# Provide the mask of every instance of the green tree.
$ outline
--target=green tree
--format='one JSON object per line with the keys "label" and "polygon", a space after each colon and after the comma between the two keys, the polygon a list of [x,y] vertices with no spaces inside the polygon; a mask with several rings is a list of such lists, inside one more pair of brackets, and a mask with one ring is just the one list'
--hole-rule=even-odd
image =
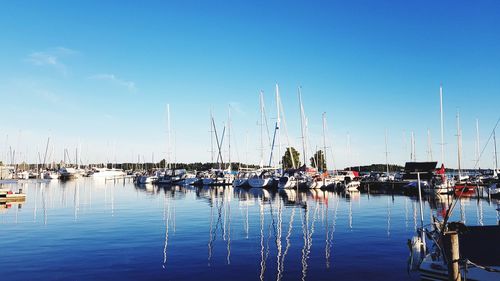
{"label": "green tree", "polygon": [[[285,152],[284,156],[282,157],[282,161],[284,169],[287,169],[294,168],[293,165],[294,163],[296,168],[300,167],[301,163],[300,162],[300,154],[296,149],[292,147],[288,147]],[[291,155],[290,153],[291,151]]]}
{"label": "green tree", "polygon": [[327,169],[326,165],[325,156],[322,150],[318,150],[314,155],[314,156],[310,158],[311,164],[311,166],[318,169],[318,171],[324,171]]}

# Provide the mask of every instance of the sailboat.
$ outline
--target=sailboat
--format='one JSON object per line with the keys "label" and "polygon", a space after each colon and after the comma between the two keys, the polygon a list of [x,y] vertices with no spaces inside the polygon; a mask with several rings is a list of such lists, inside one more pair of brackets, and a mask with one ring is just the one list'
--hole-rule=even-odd
{"label": "sailboat", "polygon": [[462,142],[461,138],[460,117],[458,110],[457,113],[457,155],[458,169],[458,173],[454,187],[455,191],[455,195],[460,196],[471,196],[476,194],[477,187],[475,184],[471,184],[468,180],[468,177],[462,175],[461,168],[462,146],[461,148]]}
{"label": "sailboat", "polygon": [[[453,189],[446,175],[446,172],[444,164],[444,132],[443,109],[443,92],[442,85],[440,85],[440,116],[441,144],[441,167],[435,171],[432,177],[429,182],[423,182],[423,192],[427,194],[433,195],[442,194],[448,194],[453,192]],[[430,133],[428,129],[428,152],[431,158],[432,158],[432,151],[430,139]],[[428,159],[430,161],[433,159]]]}
{"label": "sailboat", "polygon": [[[325,165],[324,170],[325,171],[320,171],[323,173],[318,174],[313,177],[313,181],[311,185],[311,188],[327,188],[331,187],[335,185],[335,182],[333,178],[329,175],[326,164],[327,163],[326,156],[326,149],[327,151],[326,142],[326,114],[325,111],[322,115],[323,125],[323,159],[318,159],[318,162],[322,160],[323,160]],[[319,167],[319,163],[317,166]],[[322,157],[317,157],[320,158]]]}
{"label": "sailboat", "polygon": [[[271,187],[275,185],[274,172],[275,168],[266,168],[263,166],[264,158],[263,126],[266,119],[265,114],[265,110],[262,90],[260,93],[260,110],[261,114],[260,131],[261,152],[260,169],[257,170],[250,173],[248,177],[248,183],[250,187],[257,188],[262,188]],[[273,140],[271,145],[271,149],[269,162],[268,166],[270,167],[272,165],[272,161],[274,145],[276,134],[279,129],[278,119],[275,127]]]}
{"label": "sailboat", "polygon": [[309,188],[313,187],[313,178],[307,173],[313,171],[307,168],[306,164],[307,162],[306,151],[306,118],[305,116],[300,87],[298,89],[299,106],[300,110],[301,131],[302,147],[303,159],[304,163],[302,167],[285,172],[283,176],[279,180],[278,184],[278,188],[284,189],[289,188]]}
{"label": "sailboat", "polygon": [[207,171],[199,172],[197,175],[198,180],[192,184],[194,185],[215,186],[219,186],[232,185],[235,176],[231,173],[231,166],[230,162],[227,169],[222,168],[224,164],[222,154],[222,148],[226,127],[225,125],[220,139],[216,129],[215,121],[211,113],[211,133],[214,133],[218,151],[217,160],[218,168],[216,169],[213,168]]}

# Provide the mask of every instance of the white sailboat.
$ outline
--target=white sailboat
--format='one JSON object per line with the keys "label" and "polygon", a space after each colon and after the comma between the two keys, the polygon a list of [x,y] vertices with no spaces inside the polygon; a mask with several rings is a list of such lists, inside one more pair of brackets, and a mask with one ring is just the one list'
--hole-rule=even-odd
{"label": "white sailboat", "polygon": [[[328,170],[326,164],[327,164],[326,155],[327,146],[326,145],[326,114],[325,111],[322,115],[323,131],[323,160],[325,164],[324,171],[320,174],[313,178],[313,181],[311,185],[311,188],[327,188],[333,186],[335,183],[334,179],[329,175]],[[317,160],[321,161],[321,158]]]}
{"label": "white sailboat", "polygon": [[[263,126],[266,119],[265,116],[265,109],[263,95],[262,90],[259,95],[260,99],[260,111],[261,115],[260,130],[260,136],[261,150],[260,157],[261,155],[260,164],[261,169],[251,172],[248,178],[248,183],[250,187],[257,188],[261,188],[272,187],[274,184],[274,174],[273,172],[274,168],[264,168],[264,155]],[[273,144],[271,144],[271,149],[269,162],[268,166],[271,166],[272,162],[272,158]],[[276,136],[276,132],[278,128],[276,124],[274,136]]]}
{"label": "white sailboat", "polygon": [[[443,89],[441,84],[440,87],[440,121],[441,141],[440,145],[441,149],[441,168],[438,170],[429,183],[423,185],[423,192],[430,195],[447,194],[453,192],[453,188],[452,188],[450,183],[446,176],[445,168],[444,163],[445,159],[444,150],[444,131],[443,108]],[[430,133],[428,129],[428,152],[431,161],[432,159],[432,151],[430,139]]]}
{"label": "white sailboat", "polygon": [[[295,188],[310,188],[313,186],[313,182],[312,177],[307,174],[306,138],[306,119],[302,102],[301,89],[299,86],[298,91],[299,105],[301,129],[302,149],[303,156],[304,166],[297,170],[286,173],[280,178],[278,184],[278,188],[282,189]],[[292,156],[291,150],[290,155]]]}

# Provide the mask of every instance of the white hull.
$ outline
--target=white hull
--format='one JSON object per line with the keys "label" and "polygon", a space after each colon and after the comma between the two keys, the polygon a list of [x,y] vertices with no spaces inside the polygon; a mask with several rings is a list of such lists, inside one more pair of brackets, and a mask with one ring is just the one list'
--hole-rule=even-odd
{"label": "white hull", "polygon": [[335,184],[334,180],[331,178],[324,178],[326,179],[317,180],[313,181],[310,188],[313,189],[325,188],[334,184]]}
{"label": "white hull", "polygon": [[48,180],[54,179],[58,179],[59,177],[60,176],[56,173],[50,173],[48,172],[44,174],[43,178],[46,179],[50,179]]}
{"label": "white hull", "polygon": [[347,183],[345,187],[345,190],[348,191],[358,191],[358,189],[360,186],[360,182],[358,181],[352,181],[348,183]]}
{"label": "white hull", "polygon": [[[441,261],[433,261],[429,254],[424,259],[420,265],[419,269],[421,276],[422,280],[449,280],[447,266]],[[468,266],[466,275],[468,280],[486,280],[484,281],[493,280],[498,280],[498,273],[494,272],[489,272],[485,270],[476,267]],[[500,266],[493,266],[491,267],[497,270],[500,270]],[[462,267],[461,271],[462,273],[462,277],[465,276],[464,273],[465,270]]]}
{"label": "white hull", "polygon": [[453,189],[444,184],[440,184],[442,185],[437,185],[433,187],[427,185],[423,188],[423,192],[427,194],[447,194],[452,192],[453,190]]}
{"label": "white hull", "polygon": [[285,177],[281,177],[278,184],[278,188],[283,189],[291,189],[296,188],[298,183],[296,179],[293,177],[289,177],[283,176]]}
{"label": "white hull", "polygon": [[92,176],[94,178],[106,178],[121,177],[126,175],[126,173],[124,171],[115,169],[107,169],[105,170],[99,170],[93,173]]}
{"label": "white hull", "polygon": [[281,177],[278,184],[278,188],[283,189],[296,189],[297,187],[302,188],[313,188],[314,184],[314,182],[301,179],[298,179],[293,176],[287,177],[286,175],[285,177]]}

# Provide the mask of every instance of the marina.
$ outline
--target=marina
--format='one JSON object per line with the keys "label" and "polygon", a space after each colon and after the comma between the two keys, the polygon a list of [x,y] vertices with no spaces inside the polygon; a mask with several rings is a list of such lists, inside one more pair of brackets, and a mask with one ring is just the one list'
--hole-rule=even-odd
{"label": "marina", "polygon": [[500,86],[500,1],[303,1],[188,1],[0,0],[0,235],[0,276],[9,281],[123,280],[314,281],[329,280],[500,281],[500,171],[498,149]]}

